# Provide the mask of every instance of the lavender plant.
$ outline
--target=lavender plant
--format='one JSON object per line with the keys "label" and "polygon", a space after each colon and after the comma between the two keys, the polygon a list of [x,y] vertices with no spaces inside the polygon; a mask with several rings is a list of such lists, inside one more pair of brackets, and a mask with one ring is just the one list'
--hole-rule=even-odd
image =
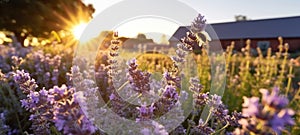
{"label": "lavender plant", "polygon": [[24,72],[24,70],[20,71],[18,69],[14,75],[14,79],[17,84],[19,84],[20,88],[23,92],[23,93],[27,95],[27,98],[21,100],[22,106],[23,107],[27,110],[28,110],[32,113],[30,116],[29,120],[31,120],[32,121],[31,130],[33,130],[35,134],[50,134],[50,130],[49,129],[50,125],[49,123],[51,118],[53,117],[51,113],[52,109],[52,107],[48,100],[48,92],[44,89],[38,92],[36,91],[37,85],[34,79],[31,79],[29,73]]}
{"label": "lavender plant", "polygon": [[32,113],[29,118],[32,122],[31,128],[35,134],[50,134],[50,126],[53,122],[58,130],[63,132],[65,134],[90,134],[94,133],[96,129],[90,121],[89,121],[80,108],[79,103],[82,100],[84,100],[80,92],[76,93],[74,88],[69,89],[64,85],[61,87],[54,86],[52,89],[48,90],[44,89],[36,91],[37,85],[34,79],[31,79],[30,75],[22,70],[22,71],[17,70],[14,76],[14,80],[18,83],[20,87],[27,96],[27,98],[21,100],[22,106],[28,110]]}
{"label": "lavender plant", "polygon": [[80,107],[79,102],[84,99],[83,93],[79,92],[75,92],[75,89],[69,89],[64,85],[61,87],[53,87],[55,88],[49,90],[49,94],[50,92],[53,98],[49,101],[54,103],[53,114],[53,120],[55,124],[55,125],[59,131],[63,131],[64,134],[71,134],[78,135],[87,134],[92,134],[94,133],[96,129],[93,124],[84,114]]}

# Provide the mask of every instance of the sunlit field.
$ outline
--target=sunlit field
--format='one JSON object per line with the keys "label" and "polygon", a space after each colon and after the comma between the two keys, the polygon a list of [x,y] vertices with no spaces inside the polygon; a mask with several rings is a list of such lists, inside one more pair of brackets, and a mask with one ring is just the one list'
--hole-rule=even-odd
{"label": "sunlit field", "polygon": [[[192,23],[191,32],[186,34],[177,47],[171,47],[166,50],[162,51],[155,48],[150,51],[145,48],[141,48],[129,50],[123,47],[118,32],[112,31],[100,40],[96,39],[86,42],[90,46],[79,47],[80,37],[87,24],[79,21],[69,26],[68,30],[54,31],[50,32],[47,37],[29,35],[21,42],[16,34],[8,30],[0,31],[0,135],[29,134],[44,135],[48,134],[59,135],[63,134],[72,135],[140,134],[147,135],[183,135],[187,134],[200,135],[282,135],[300,135],[300,57],[291,59],[288,46],[280,36],[278,40],[278,52],[273,52],[270,47],[264,52],[257,47],[257,55],[251,52],[251,39],[247,40],[240,52],[234,49],[236,43],[229,44],[220,54],[209,54],[210,42],[207,34],[205,39],[198,36],[205,31],[206,22],[200,14]],[[122,119],[131,120],[131,124],[121,121]],[[200,50],[194,50],[195,46],[199,46]],[[121,119],[119,120],[112,115],[117,115]],[[81,49],[82,54],[77,53]],[[178,125],[173,125],[180,121]]]}

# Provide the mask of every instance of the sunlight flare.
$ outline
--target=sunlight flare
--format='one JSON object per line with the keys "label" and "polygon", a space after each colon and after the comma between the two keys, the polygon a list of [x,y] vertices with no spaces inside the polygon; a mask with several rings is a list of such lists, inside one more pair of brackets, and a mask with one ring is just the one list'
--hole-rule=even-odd
{"label": "sunlight flare", "polygon": [[75,26],[74,25],[72,32],[75,38],[75,39],[79,40],[81,36],[82,32],[83,32],[87,25],[87,23],[81,23],[79,24]]}

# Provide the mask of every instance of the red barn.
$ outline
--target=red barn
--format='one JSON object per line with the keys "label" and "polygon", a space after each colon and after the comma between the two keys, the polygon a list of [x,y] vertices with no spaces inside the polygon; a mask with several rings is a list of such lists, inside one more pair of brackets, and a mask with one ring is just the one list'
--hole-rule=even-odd
{"label": "red barn", "polygon": [[[245,42],[247,39],[251,39],[251,46],[254,50],[257,46],[263,49],[270,47],[272,48],[272,51],[276,51],[278,48],[278,37],[282,37],[284,39],[284,43],[289,43],[289,52],[300,52],[300,16],[294,16],[296,17],[276,18],[272,19],[254,20],[241,21],[221,23],[210,24],[210,25],[206,30],[211,36],[212,40],[220,40],[223,48],[225,48],[233,41],[235,41],[235,49],[238,50],[245,46]],[[177,44],[181,38],[185,36],[186,32],[188,32],[190,28],[189,26],[185,27],[181,26],[174,34],[169,40],[170,44],[173,45]]]}

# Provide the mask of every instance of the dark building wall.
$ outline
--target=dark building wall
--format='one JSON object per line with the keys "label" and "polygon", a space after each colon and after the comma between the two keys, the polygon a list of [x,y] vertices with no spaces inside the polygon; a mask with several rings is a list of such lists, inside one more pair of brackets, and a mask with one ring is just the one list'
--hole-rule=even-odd
{"label": "dark building wall", "polygon": [[285,42],[289,44],[289,50],[292,52],[299,52],[300,50],[300,38],[291,38],[287,39],[284,39],[284,43]]}
{"label": "dark building wall", "polygon": [[[256,49],[261,42],[265,42],[267,41],[269,45],[269,47],[271,47],[273,52],[276,51],[278,51],[278,47],[280,43],[279,42],[277,38],[273,38],[269,39],[262,38],[260,39],[251,39],[251,48]],[[234,41],[235,43],[235,50],[239,51],[244,47],[246,46],[246,40],[248,39],[232,39],[228,40],[220,40],[220,41],[224,50],[227,46],[231,45],[231,42]],[[284,38],[283,41],[283,43],[288,43],[289,45],[289,52],[295,52],[300,51],[300,38]]]}

